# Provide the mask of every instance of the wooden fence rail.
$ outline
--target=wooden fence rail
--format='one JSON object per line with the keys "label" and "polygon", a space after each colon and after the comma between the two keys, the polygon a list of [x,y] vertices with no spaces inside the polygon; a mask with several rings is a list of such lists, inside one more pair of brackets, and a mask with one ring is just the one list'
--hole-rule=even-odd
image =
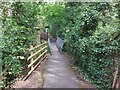
{"label": "wooden fence rail", "polygon": [[[43,43],[38,45],[34,47],[32,46],[34,45],[30,45],[30,49],[28,50],[30,53],[30,55],[27,59],[27,61],[30,63],[26,66],[28,66],[29,70],[27,74],[23,79],[24,80],[26,80],[35,69],[36,67],[37,69],[37,66],[41,64],[45,59],[46,61],[47,55],[46,56],[47,50],[47,43],[45,40]],[[1,78],[0,76],[1,81],[1,85],[0,88],[7,87],[8,85],[6,84],[8,84],[6,80],[7,80],[7,77],[9,73],[8,74],[8,69],[11,67],[12,63],[12,61],[2,73]]]}
{"label": "wooden fence rail", "polygon": [[25,77],[24,76],[23,80],[26,80],[35,69],[36,67],[37,69],[37,66],[43,62],[45,59],[46,61],[47,54],[46,56],[47,50],[47,43],[45,40],[44,43],[41,44],[34,47],[32,46],[34,45],[30,45],[30,49],[28,50],[30,53],[30,55],[27,59],[27,61],[31,62],[28,64],[29,71]]}

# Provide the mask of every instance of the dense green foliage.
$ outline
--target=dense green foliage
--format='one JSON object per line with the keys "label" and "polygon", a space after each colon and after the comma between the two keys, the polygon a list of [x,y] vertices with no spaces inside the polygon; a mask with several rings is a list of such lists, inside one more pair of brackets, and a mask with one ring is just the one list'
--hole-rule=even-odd
{"label": "dense green foliage", "polygon": [[46,22],[50,27],[49,32],[53,35],[51,36],[56,37],[56,33],[59,34],[60,30],[63,26],[64,25],[66,25],[66,22],[64,18],[67,17],[65,15],[65,11],[64,4],[62,3],[56,3],[54,4],[43,4],[41,8],[41,20]]}
{"label": "dense green foliage", "polygon": [[[65,40],[65,45],[64,50],[70,54],[75,58],[74,63],[78,66],[79,70],[83,72],[84,76],[97,86],[100,89],[107,89],[111,87],[113,79],[113,75],[114,69],[118,66],[117,64],[120,52],[120,34],[119,15],[118,13],[120,5],[119,3],[67,3],[61,7],[55,3],[55,6],[53,6],[58,8],[51,8],[45,13],[49,13],[48,16],[49,14],[48,22],[56,32],[58,32],[59,36]],[[59,8],[61,8],[62,12],[58,11]],[[49,23],[49,22],[53,22],[51,23]],[[54,25],[52,24],[55,23]]]}
{"label": "dense green foliage", "polygon": [[3,67],[3,71],[8,68],[9,76],[7,76],[7,80],[6,85],[11,81],[15,79],[17,77],[22,74],[24,69],[26,65],[26,58],[28,53],[27,52],[27,48],[29,48],[29,45],[32,44],[36,44],[36,34],[37,32],[35,28],[39,24],[38,22],[37,15],[39,14],[38,9],[38,8],[37,4],[33,3],[21,3],[17,2],[15,3],[11,3],[13,4],[7,3],[3,3],[1,9],[2,7],[2,11],[3,10],[1,15],[2,25],[2,29],[1,29],[4,34],[3,38],[4,44],[3,42],[4,47],[2,49],[2,53]]}
{"label": "dense green foliage", "polygon": [[16,3],[9,4],[11,3],[5,3],[1,4],[0,8],[0,19],[1,19],[0,23],[2,23],[1,31],[4,33],[3,39],[4,43],[0,44],[0,46],[4,46],[5,47],[2,47],[3,58],[2,56],[3,62],[3,70],[6,69],[9,64],[12,63],[11,67],[8,70],[10,76],[8,77],[8,81],[10,81],[22,73],[23,70],[26,65],[27,50],[25,49],[29,48],[29,44],[36,44],[36,36],[37,30],[36,32],[35,27],[40,26],[40,29],[44,30],[44,28],[47,23],[50,27],[49,33],[50,32],[55,38],[57,34],[60,38],[64,38],[65,43],[64,47],[64,51],[65,51],[74,57],[74,63],[78,68],[80,72],[82,72],[85,77],[91,81],[91,83],[95,84],[100,90],[107,90],[111,87],[113,79],[113,74],[116,68],[116,67],[120,67],[118,62],[120,57],[118,57],[120,54],[120,3],[65,3],[57,3],[53,4],[39,3],[40,4],[32,3],[24,3],[16,2]]}

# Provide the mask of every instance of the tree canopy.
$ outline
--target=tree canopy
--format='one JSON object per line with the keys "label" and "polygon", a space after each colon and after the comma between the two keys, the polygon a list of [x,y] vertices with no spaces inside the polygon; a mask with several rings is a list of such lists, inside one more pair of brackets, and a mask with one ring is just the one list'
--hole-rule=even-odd
{"label": "tree canopy", "polygon": [[20,75],[24,73],[23,70],[24,70],[26,65],[27,49],[27,47],[28,49],[30,44],[37,44],[37,31],[39,31],[35,28],[39,27],[41,30],[45,30],[45,25],[49,25],[50,27],[49,31],[51,35],[55,37],[58,36],[64,39],[65,44],[63,50],[64,51],[71,55],[74,59],[74,63],[78,68],[78,69],[84,76],[86,78],[92,83],[99,89],[101,90],[105,88],[107,90],[112,87],[111,86],[113,81],[113,74],[116,68],[120,66],[119,62],[120,48],[120,3],[96,2],[73,2],[61,3],[63,2],[55,3],[49,3],[51,4],[40,2],[41,3],[29,2],[14,2],[12,3],[2,3],[0,6],[0,21],[1,25],[0,27],[1,29],[0,33],[3,33],[1,37],[0,38],[2,37],[1,41],[2,43],[0,44],[2,52],[2,61],[3,68],[1,69],[5,70],[10,63],[12,63],[11,67],[8,70],[10,76],[8,77],[10,82]]}

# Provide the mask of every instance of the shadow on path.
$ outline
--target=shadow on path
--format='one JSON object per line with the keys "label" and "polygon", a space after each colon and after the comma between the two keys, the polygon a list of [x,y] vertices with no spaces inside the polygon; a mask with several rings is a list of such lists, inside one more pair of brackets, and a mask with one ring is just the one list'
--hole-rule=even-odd
{"label": "shadow on path", "polygon": [[45,79],[43,88],[83,88],[82,84],[81,86],[79,80],[77,79],[74,73],[70,68],[70,62],[68,58],[64,55],[61,55],[55,45],[55,43],[51,43],[50,46],[50,47],[52,54],[48,59],[46,64],[45,71]]}

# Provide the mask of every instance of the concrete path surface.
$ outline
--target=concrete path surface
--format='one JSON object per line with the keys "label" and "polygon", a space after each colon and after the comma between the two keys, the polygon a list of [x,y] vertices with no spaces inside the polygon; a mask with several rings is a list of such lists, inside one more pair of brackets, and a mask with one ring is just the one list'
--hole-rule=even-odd
{"label": "concrete path surface", "polygon": [[52,53],[53,54],[49,57],[48,58],[47,63],[46,61],[45,74],[45,78],[43,88],[83,88],[80,84],[80,82],[76,77],[74,73],[71,68],[69,59],[64,55],[61,55],[55,45],[55,43],[51,43],[50,46]]}

